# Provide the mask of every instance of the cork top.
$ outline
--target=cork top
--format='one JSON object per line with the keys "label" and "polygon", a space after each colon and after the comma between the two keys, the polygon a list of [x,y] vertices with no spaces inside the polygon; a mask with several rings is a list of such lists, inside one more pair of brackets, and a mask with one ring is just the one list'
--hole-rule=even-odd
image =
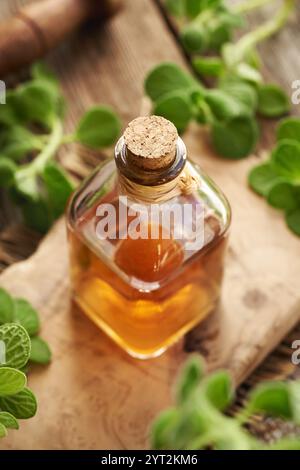
{"label": "cork top", "polygon": [[143,117],[138,117],[129,123],[124,133],[124,138],[127,150],[127,157],[130,162],[140,168],[152,170],[167,168],[174,161],[176,154],[176,149],[178,137],[177,129],[171,122],[160,116],[147,116]]}

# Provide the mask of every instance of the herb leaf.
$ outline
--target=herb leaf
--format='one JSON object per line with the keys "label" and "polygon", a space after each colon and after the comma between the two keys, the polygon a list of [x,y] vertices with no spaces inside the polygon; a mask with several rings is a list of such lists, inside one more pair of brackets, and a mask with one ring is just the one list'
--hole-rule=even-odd
{"label": "herb leaf", "polygon": [[277,138],[278,140],[282,140],[287,139],[297,141],[300,143],[300,122],[299,118],[294,118],[290,117],[292,118],[287,118],[282,120],[279,125],[277,129]]}
{"label": "herb leaf", "polygon": [[38,315],[36,311],[28,301],[24,299],[15,299],[15,320],[21,324],[26,330],[30,336],[32,336],[38,333],[40,327],[40,323]]}
{"label": "herb leaf", "polygon": [[115,113],[110,108],[102,106],[91,108],[81,119],[75,133],[75,139],[86,146],[97,149],[103,148],[112,145],[115,141],[120,133],[120,129],[121,127],[119,119]]}
{"label": "herb leaf", "polygon": [[286,213],[286,222],[291,231],[293,231],[296,235],[300,236],[300,208],[299,208]]}
{"label": "herb leaf", "polygon": [[257,166],[252,169],[249,175],[248,180],[250,185],[254,191],[263,196],[267,196],[272,187],[277,184],[281,182],[283,178],[278,175],[278,174],[270,163],[264,163]]}
{"label": "herb leaf", "polygon": [[[171,121],[172,121],[177,128],[179,133],[184,131],[191,120],[193,115],[192,112],[192,108],[191,104],[187,98],[185,94],[177,91],[178,92],[172,92],[165,95],[157,101],[152,112],[156,115],[162,116]],[[180,113],[178,113],[178,109],[180,109]]]}
{"label": "herb leaf", "polygon": [[50,349],[48,345],[44,340],[39,337],[33,337],[31,340],[31,346],[30,361],[36,363],[44,365],[48,364],[51,360],[51,353]]}
{"label": "herb leaf", "polygon": [[14,302],[12,298],[7,291],[2,288],[0,288],[0,324],[12,322],[14,317]]}
{"label": "herb leaf", "polygon": [[23,390],[26,384],[26,377],[24,373],[16,369],[8,367],[2,367],[0,370],[0,397],[5,397],[11,395],[16,394]]}
{"label": "herb leaf", "polygon": [[1,424],[7,428],[12,429],[19,429],[19,425],[17,419],[11,414],[7,412],[1,411],[0,412],[0,424]]}
{"label": "herb leaf", "polygon": [[276,208],[281,209],[288,211],[293,210],[300,206],[300,202],[299,189],[297,194],[296,188],[291,184],[286,182],[282,182],[274,185],[270,190],[267,196],[267,200],[269,204]]}
{"label": "herb leaf", "polygon": [[191,89],[200,87],[197,81],[175,64],[171,63],[163,63],[152,69],[145,80],[145,90],[147,94],[154,102],[168,93],[178,91],[183,91],[187,92]]}
{"label": "herb leaf", "polygon": [[5,366],[13,367],[19,369],[23,368],[27,363],[29,359],[31,346],[29,336],[25,329],[20,325],[12,323],[8,323],[0,326],[0,340],[4,342],[6,350],[5,353],[6,359]]}
{"label": "herb leaf", "polygon": [[226,122],[217,122],[213,124],[212,131],[212,141],[217,152],[225,158],[236,159],[246,158],[254,149],[258,139],[258,129],[256,121],[251,116],[243,116],[234,118]]}
{"label": "herb leaf", "polygon": [[272,153],[271,160],[272,164],[279,175],[285,178],[289,181],[297,183],[300,183],[300,143],[292,140],[281,140],[275,148]]}
{"label": "herb leaf", "polygon": [[281,88],[276,85],[272,84],[267,84],[258,86],[258,111],[261,115],[272,118],[275,117],[279,117],[289,112],[290,107],[289,98]]}
{"label": "herb leaf", "polygon": [[26,388],[14,395],[4,397],[0,397],[0,408],[12,414],[15,418],[20,419],[27,419],[32,417],[36,414],[37,408],[37,404],[36,399],[30,389]]}

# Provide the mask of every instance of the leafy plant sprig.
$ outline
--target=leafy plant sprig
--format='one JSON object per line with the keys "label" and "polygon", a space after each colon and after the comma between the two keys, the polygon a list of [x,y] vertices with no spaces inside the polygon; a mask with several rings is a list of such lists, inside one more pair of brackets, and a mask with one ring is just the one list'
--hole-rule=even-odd
{"label": "leafy plant sprig", "polygon": [[[30,362],[44,365],[49,363],[51,359],[51,352],[47,343],[41,338],[38,335],[40,328],[40,322],[38,313],[27,300],[20,298],[14,298],[4,289],[0,287],[0,327],[12,323],[21,325],[26,331],[30,338],[30,353],[28,359]],[[0,334],[0,340],[3,339]],[[21,364],[19,368],[24,367]]]}
{"label": "leafy plant sprig", "polygon": [[300,236],[300,118],[291,117],[283,120],[279,125],[277,129],[277,143],[270,156],[269,160],[255,167],[249,174],[249,183],[253,190],[265,198],[270,205],[280,210],[284,211],[287,225],[296,235]]}
{"label": "leafy plant sprig", "polygon": [[41,64],[35,64],[32,69],[32,79],[22,84],[15,89],[8,91],[6,104],[0,106],[0,187],[6,188],[14,201],[22,210],[24,218],[28,225],[44,233],[56,218],[62,214],[69,196],[73,188],[73,183],[55,158],[61,146],[68,143],[77,142],[94,149],[98,149],[110,146],[116,139],[120,131],[120,122],[118,117],[110,108],[103,106],[98,106],[91,109],[82,117],[73,133],[65,135],[63,127],[65,104],[57,79]]}
{"label": "leafy plant sprig", "polygon": [[[145,81],[145,91],[153,102],[153,112],[169,119],[174,122],[180,132],[184,131],[190,122],[194,120],[210,129],[211,141],[218,154],[226,158],[237,159],[243,158],[250,154],[254,149],[259,136],[259,131],[256,116],[257,114],[270,118],[280,117],[289,111],[290,106],[288,97],[281,88],[274,84],[264,84],[259,69],[259,61],[255,46],[259,42],[273,34],[281,28],[289,16],[294,6],[294,0],[285,0],[277,15],[267,22],[245,35],[237,43],[224,42],[220,51],[221,56],[211,57],[196,56],[192,59],[195,70],[203,76],[215,77],[215,88],[208,89],[198,80],[180,69],[176,64],[166,63],[161,64],[150,71]],[[186,8],[204,8],[209,10],[211,14],[216,15],[215,7],[219,8],[222,2],[198,0],[193,1],[181,0]],[[204,14],[201,9],[200,15]]]}
{"label": "leafy plant sprig", "polygon": [[27,379],[25,374],[21,369],[25,368],[30,357],[31,351],[31,347],[30,338],[24,327],[19,324],[13,323],[7,323],[0,326],[0,340],[2,345],[4,345],[4,357],[1,357],[0,366],[0,438],[5,437],[8,429],[18,429],[19,425],[18,420],[31,418],[36,414],[37,408],[37,403],[36,398],[31,390],[27,386]]}
{"label": "leafy plant sprig", "polygon": [[151,442],[152,448],[160,450],[193,450],[211,448],[215,449],[230,450],[300,449],[300,438],[293,437],[280,439],[276,442],[268,445],[257,439],[246,429],[245,425],[253,415],[261,414],[280,418],[300,424],[299,406],[300,392],[300,382],[266,382],[259,385],[250,393],[246,405],[237,416],[231,417],[225,414],[229,406],[233,403],[234,397],[233,387],[229,373],[223,370],[204,376],[204,365],[198,356],[193,356],[186,364],[177,383],[175,398],[176,402],[174,406],[162,412],[153,424],[151,431]]}

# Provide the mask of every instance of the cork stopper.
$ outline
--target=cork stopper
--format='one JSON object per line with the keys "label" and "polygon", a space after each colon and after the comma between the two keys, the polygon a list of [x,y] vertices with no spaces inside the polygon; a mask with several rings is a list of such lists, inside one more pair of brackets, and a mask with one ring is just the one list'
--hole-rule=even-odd
{"label": "cork stopper", "polygon": [[157,170],[166,168],[170,166],[176,157],[176,149],[178,137],[177,129],[171,122],[160,116],[147,116],[145,117],[139,117],[130,122],[124,133],[124,138],[127,151],[127,158],[129,162],[140,168],[147,170]]}

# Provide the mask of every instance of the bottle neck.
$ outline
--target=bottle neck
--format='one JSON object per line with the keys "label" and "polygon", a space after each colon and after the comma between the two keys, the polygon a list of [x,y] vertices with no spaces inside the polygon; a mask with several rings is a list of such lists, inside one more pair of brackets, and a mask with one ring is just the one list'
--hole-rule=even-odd
{"label": "bottle neck", "polygon": [[115,154],[115,159],[118,171],[118,180],[120,193],[134,200],[147,203],[162,203],[175,197],[184,194],[189,194],[197,189],[199,182],[197,174],[190,163],[187,161],[186,148],[181,138],[178,138],[175,158],[168,168],[152,170],[146,170],[136,166],[129,160],[125,143],[122,137],[116,145]]}

